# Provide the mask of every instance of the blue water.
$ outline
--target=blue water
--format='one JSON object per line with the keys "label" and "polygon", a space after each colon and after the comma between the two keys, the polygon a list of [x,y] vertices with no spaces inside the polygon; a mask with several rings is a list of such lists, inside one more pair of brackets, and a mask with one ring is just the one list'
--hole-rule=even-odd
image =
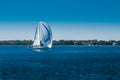
{"label": "blue water", "polygon": [[32,50],[27,48],[27,46],[0,46],[0,80],[120,80],[120,46],[54,46],[51,50],[43,51]]}

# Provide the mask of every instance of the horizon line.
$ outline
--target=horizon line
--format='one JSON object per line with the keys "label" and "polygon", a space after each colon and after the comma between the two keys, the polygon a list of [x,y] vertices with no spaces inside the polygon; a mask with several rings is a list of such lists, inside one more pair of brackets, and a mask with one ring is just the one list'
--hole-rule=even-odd
{"label": "horizon line", "polygon": [[[63,39],[55,40],[55,39],[51,41],[58,41],[63,40],[68,41],[66,40],[71,41],[69,40],[74,41],[74,40],[77,41],[82,41],[83,39],[78,39],[80,40],[76,39],[72,40],[74,39]],[[120,40],[111,39],[109,40],[95,39],[84,39],[85,40],[91,40],[104,41],[112,41],[110,40],[120,41]],[[1,41],[17,41],[17,38],[16,40],[14,39],[12,40],[0,40]],[[28,41],[26,40],[31,41],[29,40],[33,41],[35,40],[29,39],[24,39],[22,40],[18,40],[21,41],[25,41],[23,40]]]}

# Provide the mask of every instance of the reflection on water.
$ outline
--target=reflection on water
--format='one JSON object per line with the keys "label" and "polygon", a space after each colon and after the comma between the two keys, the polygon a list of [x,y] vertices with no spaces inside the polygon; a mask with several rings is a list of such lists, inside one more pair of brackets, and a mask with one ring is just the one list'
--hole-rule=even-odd
{"label": "reflection on water", "polygon": [[48,52],[52,50],[53,49],[31,49],[38,52]]}

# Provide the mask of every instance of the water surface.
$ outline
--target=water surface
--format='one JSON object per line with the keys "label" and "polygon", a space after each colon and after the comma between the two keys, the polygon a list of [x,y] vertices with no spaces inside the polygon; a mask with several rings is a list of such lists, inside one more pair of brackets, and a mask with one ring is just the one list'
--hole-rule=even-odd
{"label": "water surface", "polygon": [[120,47],[118,46],[54,46],[51,50],[43,51],[32,50],[27,48],[27,46],[0,46],[0,80],[120,80]]}

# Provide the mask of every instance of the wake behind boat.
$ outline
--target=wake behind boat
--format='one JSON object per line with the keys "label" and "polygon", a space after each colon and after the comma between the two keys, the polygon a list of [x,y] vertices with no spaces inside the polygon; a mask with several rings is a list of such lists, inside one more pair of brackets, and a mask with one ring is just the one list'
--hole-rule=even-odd
{"label": "wake behind boat", "polygon": [[40,50],[52,48],[52,32],[50,27],[47,23],[43,22],[39,22],[37,27],[36,28],[34,39],[33,45],[30,45],[29,48],[36,49],[42,49]]}

